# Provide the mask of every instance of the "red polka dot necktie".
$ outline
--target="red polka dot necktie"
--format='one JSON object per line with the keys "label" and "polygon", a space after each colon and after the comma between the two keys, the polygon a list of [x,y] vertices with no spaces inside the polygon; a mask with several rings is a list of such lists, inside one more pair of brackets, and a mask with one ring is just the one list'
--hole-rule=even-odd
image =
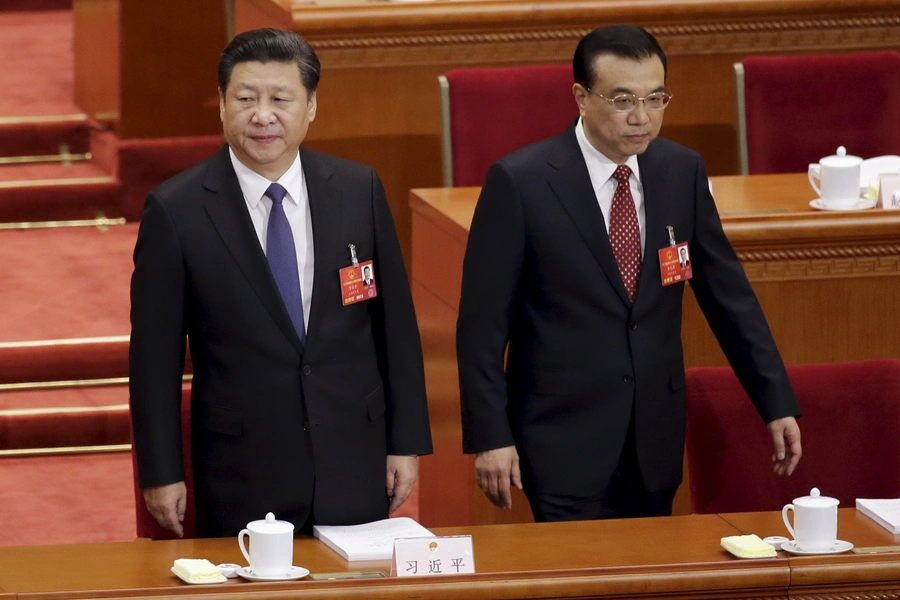
{"label": "red polka dot necktie", "polygon": [[612,176],[618,183],[614,196],[610,212],[609,235],[610,241],[622,279],[630,299],[634,299],[640,275],[641,265],[641,250],[639,224],[634,201],[630,187],[629,178],[632,172],[627,165],[619,165]]}

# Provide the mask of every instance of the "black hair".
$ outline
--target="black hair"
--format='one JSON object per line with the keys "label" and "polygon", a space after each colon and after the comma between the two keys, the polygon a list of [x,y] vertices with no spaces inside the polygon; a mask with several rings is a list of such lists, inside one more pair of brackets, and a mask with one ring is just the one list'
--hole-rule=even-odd
{"label": "black hair", "polygon": [[596,29],[582,38],[577,47],[573,59],[574,81],[589,90],[594,83],[593,63],[598,56],[605,54],[609,54],[622,58],[637,60],[642,60],[656,56],[661,60],[665,74],[667,70],[667,60],[664,52],[655,37],[641,27],[629,25],[614,25]]}
{"label": "black hair", "polygon": [[264,28],[244,32],[235,36],[223,51],[218,64],[218,84],[223,95],[227,88],[235,65],[246,62],[257,62],[266,63],[270,62],[293,63],[297,64],[303,86],[309,94],[315,91],[319,81],[321,69],[319,60],[312,46],[303,38],[296,33],[270,28]]}

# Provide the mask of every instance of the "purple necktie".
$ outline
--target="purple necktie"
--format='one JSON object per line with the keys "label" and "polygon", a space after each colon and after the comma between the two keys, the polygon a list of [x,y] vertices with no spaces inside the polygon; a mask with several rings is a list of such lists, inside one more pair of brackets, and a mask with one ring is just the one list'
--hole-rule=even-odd
{"label": "purple necktie", "polygon": [[266,255],[273,276],[301,343],[305,343],[306,336],[305,332],[303,307],[296,250],[291,228],[284,211],[283,200],[287,192],[285,188],[277,183],[272,183],[265,193],[273,202],[268,221],[266,244]]}

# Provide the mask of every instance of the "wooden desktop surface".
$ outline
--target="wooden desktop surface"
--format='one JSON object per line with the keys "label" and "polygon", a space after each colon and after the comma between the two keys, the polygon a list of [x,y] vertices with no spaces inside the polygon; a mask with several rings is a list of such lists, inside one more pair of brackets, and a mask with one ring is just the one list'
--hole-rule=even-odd
{"label": "wooden desktop surface", "polygon": [[[670,597],[787,598],[792,586],[800,585],[818,598],[829,598],[831,593],[858,591],[854,598],[896,597],[868,595],[867,590],[900,592],[900,553],[796,557],[781,551],[776,559],[742,560],[732,557],[719,546],[720,537],[754,532],[761,536],[785,534],[779,513],[748,513],[722,515],[691,515],[664,518],[567,523],[478,526],[435,529],[436,535],[472,535],[477,574],[423,578],[387,578],[341,581],[248,582],[238,578],[221,585],[191,586],[181,583],[169,570],[175,558],[206,558],[215,563],[227,562],[244,563],[235,539],[151,541],[82,545],[0,548],[0,589],[26,599],[110,598],[203,595],[227,598],[252,593],[255,598],[283,598],[302,593],[302,598],[391,598],[404,597],[476,600],[480,598]],[[379,569],[390,572],[387,561],[349,563],[314,538],[302,538],[295,540],[294,562],[314,573]],[[862,547],[896,545],[900,540],[851,508],[840,509],[839,537]]]}
{"label": "wooden desktop surface", "polygon": [[[807,363],[900,357],[900,336],[887,334],[900,328],[900,216],[898,210],[818,211],[808,205],[815,195],[804,173],[775,175],[712,177],[713,192],[726,231],[756,292],[785,363]],[[531,518],[524,495],[515,490],[513,511],[495,509],[474,484],[473,457],[462,455],[458,381],[455,352],[455,328],[459,299],[463,255],[479,187],[416,189],[409,194],[413,217],[412,240],[412,289],[422,336],[435,455],[420,458],[420,521],[429,526],[523,522]],[[683,333],[686,367],[728,365],[688,286],[685,291]],[[690,512],[688,486],[683,484],[675,503],[676,515]]]}

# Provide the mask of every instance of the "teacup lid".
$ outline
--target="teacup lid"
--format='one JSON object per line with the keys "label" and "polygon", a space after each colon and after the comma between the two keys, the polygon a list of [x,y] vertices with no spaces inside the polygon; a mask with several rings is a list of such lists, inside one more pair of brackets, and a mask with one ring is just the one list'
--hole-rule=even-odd
{"label": "teacup lid", "polygon": [[821,159],[819,163],[831,167],[847,167],[856,165],[862,163],[863,159],[860,157],[847,154],[847,149],[843,146],[838,147],[835,155],[828,156]]}
{"label": "teacup lid", "polygon": [[812,488],[809,496],[795,498],[793,502],[796,505],[807,507],[823,507],[836,506],[839,504],[839,500],[835,498],[825,496],[821,496],[819,488]]}
{"label": "teacup lid", "polygon": [[269,511],[266,516],[265,520],[258,520],[250,522],[247,527],[250,531],[262,533],[269,533],[273,534],[291,532],[294,530],[294,525],[286,521],[276,520],[275,515]]}

